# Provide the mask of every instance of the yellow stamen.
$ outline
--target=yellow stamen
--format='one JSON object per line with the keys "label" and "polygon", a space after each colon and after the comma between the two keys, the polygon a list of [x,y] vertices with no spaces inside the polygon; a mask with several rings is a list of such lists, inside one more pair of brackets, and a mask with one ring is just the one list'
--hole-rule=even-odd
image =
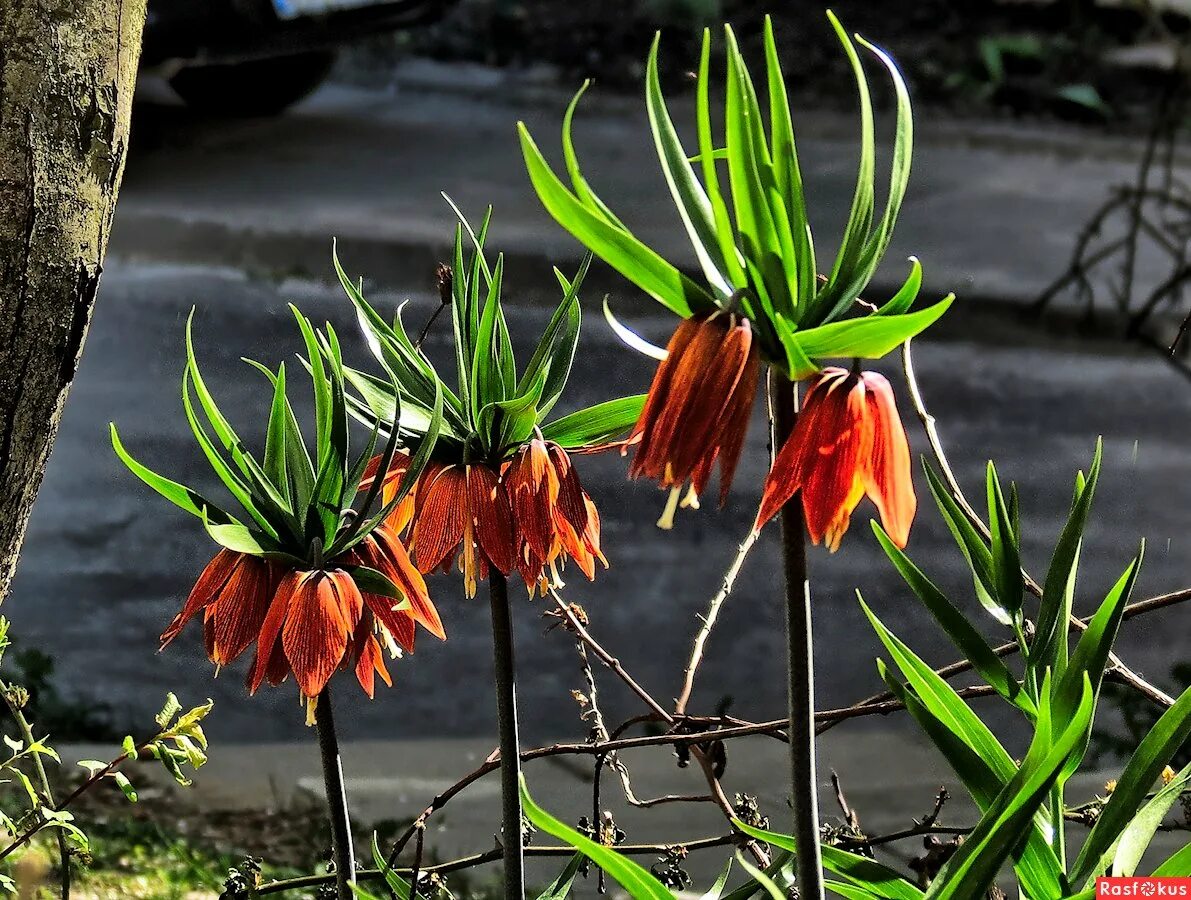
{"label": "yellow stamen", "polygon": [[675,513],[677,509],[681,492],[681,487],[676,487],[671,489],[665,507],[661,516],[657,522],[657,527],[664,530],[669,530],[673,528]]}
{"label": "yellow stamen", "polygon": [[315,710],[317,702],[317,698],[309,697],[303,698],[306,709],[306,716],[305,723],[308,727],[316,725]]}
{"label": "yellow stamen", "polygon": [[696,510],[700,509],[699,497],[692,483],[687,493],[681,502],[680,507]]}

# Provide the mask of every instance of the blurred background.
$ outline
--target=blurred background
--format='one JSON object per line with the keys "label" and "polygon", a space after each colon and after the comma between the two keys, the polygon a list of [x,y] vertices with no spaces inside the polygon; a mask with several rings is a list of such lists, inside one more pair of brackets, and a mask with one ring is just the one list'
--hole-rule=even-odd
{"label": "blurred background", "polygon": [[[245,696],[242,663],[211,681],[197,627],[159,656],[156,639],[213,551],[204,532],[135,482],[109,451],[106,423],[116,421],[129,448],[149,465],[199,488],[213,483],[192,443],[179,402],[183,320],[195,306],[198,357],[215,395],[244,435],[259,441],[268,399],[244,356],[275,362],[299,349],[287,301],[352,336],[354,323],[330,269],[331,239],[374,303],[390,310],[408,299],[405,320],[418,328],[437,304],[432,271],[446,257],[454,223],[443,190],[474,220],[495,205],[490,247],[506,252],[509,317],[521,347],[534,340],[558,298],[551,265],[573,271],[582,251],[540,208],[524,173],[513,125],[522,119],[553,160],[565,105],[584,79],[595,79],[576,117],[576,145],[595,190],[645,241],[683,264],[693,263],[655,158],[642,103],[643,62],[654,32],[661,29],[664,82],[683,135],[692,134],[691,76],[703,28],[728,21],[755,55],[764,12],[775,17],[823,269],[851,202],[859,127],[850,72],[818,2],[476,0],[373,3],[368,0],[152,0],[130,156],[99,304],[7,609],[21,653],[5,661],[35,678],[37,718],[59,740],[104,740],[148,719],[168,688],[188,699],[216,698],[210,731],[219,742],[309,741],[293,689]],[[1068,505],[1072,481],[1103,434],[1106,463],[1076,606],[1096,604],[1145,537],[1149,546],[1140,594],[1176,589],[1187,581],[1191,390],[1181,352],[1168,353],[1185,315],[1191,204],[1185,186],[1186,62],[1191,6],[1186,0],[924,0],[909,5],[842,0],[833,7],[846,26],[889,50],[904,69],[918,110],[915,169],[893,248],[869,295],[881,300],[904,279],[911,253],[925,265],[925,301],[956,291],[959,302],[916,351],[919,379],[962,483],[977,497],[986,459],[1019,485],[1029,566],[1043,569]],[[582,479],[601,509],[609,568],[591,584],[573,571],[564,595],[588,609],[594,632],[657,697],[673,697],[701,613],[751,524],[767,464],[766,436],[759,410],[729,505],[682,514],[673,533],[653,527],[664,497],[650,485],[625,482],[626,461],[614,454],[582,460]],[[437,576],[431,586],[450,636],[445,647],[426,639],[372,703],[344,684],[338,693],[346,739],[490,741],[493,727],[486,605],[464,600],[458,580]],[[877,690],[877,643],[855,603],[856,589],[923,656],[941,664],[952,655],[872,541],[863,505],[839,554],[812,551],[820,707],[843,706]],[[692,707],[757,719],[785,714],[775,535],[755,548],[713,635]],[[623,319],[663,343],[674,321],[597,263],[584,293],[586,320],[567,406],[575,407],[646,389],[653,364],[617,343],[598,311],[604,293]],[[524,729],[532,742],[586,735],[570,690],[583,687],[572,642],[527,599],[517,607]],[[1189,631],[1188,611],[1178,607],[1126,625],[1121,654],[1154,682],[1180,689],[1187,675],[1169,669]],[[925,495],[908,552],[966,609],[977,609],[966,570]],[[603,702],[612,721],[637,713],[634,699],[608,678]],[[426,345],[435,360],[449,360],[449,326],[435,326]],[[913,726],[895,716],[850,732],[870,737]],[[897,387],[915,450],[926,450],[903,386]],[[869,68],[880,110],[889,111],[888,86]],[[348,354],[362,364],[366,350],[352,338]],[[899,384],[896,358],[881,366]]]}

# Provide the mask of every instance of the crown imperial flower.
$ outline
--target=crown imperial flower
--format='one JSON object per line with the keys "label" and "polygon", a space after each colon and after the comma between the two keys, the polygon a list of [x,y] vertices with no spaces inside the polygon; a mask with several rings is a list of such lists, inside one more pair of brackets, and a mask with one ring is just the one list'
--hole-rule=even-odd
{"label": "crown imperial flower", "polygon": [[[244,523],[193,490],[155,473],[129,456],[112,426],[113,449],[133,473],[165,498],[201,520],[213,540],[222,547],[204,568],[182,608],[161,636],[162,649],[172,643],[190,620],[201,613],[207,654],[218,668],[231,664],[255,643],[257,652],[247,679],[252,693],[266,681],[276,686],[292,675],[312,717],[316,701],[337,669],[352,669],[368,697],[373,696],[376,676],[391,685],[381,650],[412,652],[417,624],[442,639],[446,636],[423,579],[387,518],[406,514],[408,485],[415,484],[438,434],[427,432],[414,459],[396,449],[400,434],[393,430],[375,468],[393,473],[384,485],[361,477],[378,439],[374,431],[367,452],[349,458],[346,399],[343,390],[343,370],[333,329],[317,333],[306,318],[293,309],[309,353],[316,408],[313,454],[309,453],[287,397],[284,364],[275,372],[260,366],[274,387],[263,462],[256,461],[218,408],[199,371],[187,325],[183,402],[196,439],[218,476],[247,516]],[[371,508],[380,495],[385,498],[380,511]],[[194,396],[207,422],[199,420]]]}
{"label": "crown imperial flower", "polygon": [[718,460],[720,471],[720,503],[725,502],[743,446],[757,385],[760,360],[749,321],[726,312],[684,318],[669,341],[666,358],[660,362],[641,413],[629,440],[638,444],[629,472],[631,477],[650,477],[672,493],[658,526],[671,528],[674,511],[683,487],[690,484],[682,505],[696,507]]}
{"label": "crown imperial flower", "polygon": [[881,374],[831,367],[823,370],[809,389],[791,435],[780,450],[766,480],[757,527],[765,525],[798,491],[803,508],[808,532],[814,544],[825,543],[831,552],[837,550],[856,506],[865,494],[875,503],[886,531],[897,547],[905,547],[916,510],[908,445],[889,381]]}

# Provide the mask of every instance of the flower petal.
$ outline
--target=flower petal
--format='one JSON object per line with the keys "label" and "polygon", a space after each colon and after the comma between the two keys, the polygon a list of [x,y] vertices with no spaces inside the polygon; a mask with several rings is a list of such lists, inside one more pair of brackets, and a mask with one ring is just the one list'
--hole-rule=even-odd
{"label": "flower petal", "polygon": [[208,625],[210,635],[209,658],[220,667],[228,665],[241,655],[259,634],[275,590],[277,580],[269,563],[259,558],[245,557],[239,564],[220,593],[218,601],[209,608],[210,618]]}
{"label": "flower petal", "polygon": [[217,553],[202,571],[180,612],[176,615],[160,637],[160,649],[163,649],[176,638],[190,618],[214,602],[242,559],[247,558],[246,554],[237,553],[224,548]]}
{"label": "flower petal", "polygon": [[396,534],[384,525],[373,531],[380,570],[390,578],[410,602],[409,614],[436,637],[445,641],[445,631],[440,617],[429,596],[424,578],[411,561],[405,548]]}
{"label": "flower petal", "polygon": [[286,662],[279,638],[294,592],[315,575],[311,572],[290,572],[280,580],[259,633],[256,656],[248,680],[249,693],[255,693],[266,679],[273,683],[279,683],[280,679],[275,681],[279,664],[276,657],[280,656],[281,663]]}
{"label": "flower petal", "polygon": [[511,512],[506,491],[491,468],[482,464],[473,464],[467,467],[467,499],[468,511],[473,520],[475,540],[489,563],[506,575],[513,570],[515,562],[514,538]]}
{"label": "flower petal", "polygon": [[851,514],[863,495],[863,474],[872,445],[871,424],[868,419],[864,384],[858,380],[835,384],[823,397],[821,414],[814,426],[816,431],[807,437],[816,452],[808,459],[802,487],[802,498],[808,532],[815,544],[824,542],[833,553],[848,526]]}
{"label": "flower petal", "polygon": [[461,467],[448,466],[441,469],[427,488],[415,521],[411,544],[419,571],[426,573],[435,570],[456,551],[463,537],[467,514],[466,475]]}
{"label": "flower petal", "polygon": [[834,394],[848,376],[848,371],[837,368],[829,368],[824,370],[807,391],[792,432],[778,452],[766,481],[756,527],[760,528],[776,515],[797,491],[804,488],[810,474],[819,463],[824,451],[822,443],[839,425],[829,406],[839,405]]}
{"label": "flower petal", "polygon": [[293,592],[282,630],[281,638],[289,664],[303,696],[310,698],[317,697],[342,660],[347,647],[349,630],[331,578],[321,572],[315,572],[310,579],[303,580]]}
{"label": "flower petal", "polygon": [[916,498],[913,487],[910,455],[906,434],[897,410],[892,388],[882,374],[866,373],[863,377],[867,389],[866,398],[873,434],[872,449],[869,463],[864,472],[864,488],[878,509],[884,529],[898,547],[905,548],[916,511]]}
{"label": "flower petal", "polygon": [[668,406],[678,402],[674,383],[681,362],[694,338],[698,335],[703,318],[691,318],[682,320],[668,343],[666,359],[660,362],[656,370],[641,413],[630,437],[630,443],[637,440],[637,449],[629,470],[630,477],[644,476],[656,479],[662,474],[662,469],[656,465],[656,460],[662,458],[655,450],[658,424]]}

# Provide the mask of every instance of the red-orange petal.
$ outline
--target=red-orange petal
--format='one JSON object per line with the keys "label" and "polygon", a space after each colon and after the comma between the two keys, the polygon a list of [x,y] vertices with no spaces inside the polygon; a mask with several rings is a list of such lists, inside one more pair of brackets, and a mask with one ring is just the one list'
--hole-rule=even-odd
{"label": "red-orange petal", "polygon": [[817,432],[810,436],[817,453],[809,462],[802,489],[802,498],[808,532],[815,544],[823,542],[834,552],[848,526],[851,514],[863,495],[863,473],[872,446],[871,425],[868,419],[864,385],[857,379],[850,379],[833,386],[823,398],[822,413],[816,426]]}
{"label": "red-orange petal", "polygon": [[667,356],[659,363],[650,386],[643,409],[631,434],[630,443],[636,442],[636,452],[628,470],[631,477],[645,476],[655,478],[662,474],[661,470],[655,471],[654,466],[657,456],[654,451],[655,443],[658,439],[658,424],[667,406],[677,402],[674,382],[681,362],[692,342],[699,333],[703,317],[692,317],[683,320],[676,329],[667,345]]}
{"label": "red-orange petal", "polygon": [[812,383],[803,400],[802,408],[796,420],[793,431],[779,450],[765,482],[761,506],[755,527],[760,528],[776,515],[798,490],[802,489],[820,454],[820,437],[824,432],[825,408],[833,388],[839,386],[848,375],[848,371],[838,368],[826,368]]}
{"label": "red-orange petal", "polygon": [[375,685],[374,676],[378,673],[387,686],[391,686],[392,682],[384,662],[382,651],[375,635],[368,633],[363,638],[362,643],[355,666],[355,673],[360,684],[369,698],[373,699]]}
{"label": "red-orange petal", "polygon": [[[747,320],[723,330],[717,325],[708,324],[705,329],[719,336],[719,341],[703,364],[699,381],[675,434],[675,445],[671,458],[675,473],[693,473],[706,458],[717,454],[726,422],[734,417],[733,401],[740,402],[744,395],[735,396],[735,392],[746,372],[752,349],[752,330]],[[695,485],[696,492],[703,492],[705,482]]]}
{"label": "red-orange petal", "polygon": [[460,466],[448,466],[441,469],[427,488],[414,525],[412,544],[418,569],[425,574],[439,567],[458,547],[463,537],[467,513],[467,476]]}
{"label": "red-orange petal", "polygon": [[261,558],[246,557],[241,560],[221,591],[218,600],[208,610],[210,614],[207,624],[210,639],[208,649],[210,660],[220,666],[228,665],[241,655],[258,636],[275,590],[276,580],[270,564]]}
{"label": "red-orange petal", "polygon": [[294,591],[282,630],[281,638],[289,664],[302,694],[309,698],[317,697],[343,659],[350,631],[332,581],[325,573],[315,572],[312,577],[300,583]]}
{"label": "red-orange petal", "polygon": [[214,602],[242,559],[247,558],[246,554],[236,553],[223,547],[204,568],[191,591],[182,609],[174,618],[160,637],[161,650],[176,638],[190,618]]}
{"label": "red-orange petal", "polygon": [[566,451],[560,446],[552,443],[549,448],[549,455],[551,466],[558,484],[557,498],[556,502],[558,511],[574,529],[577,535],[582,535],[587,527],[588,512],[584,493],[577,472],[571,462]]}
{"label": "red-orange petal", "polygon": [[886,378],[878,373],[864,373],[863,379],[867,389],[866,397],[873,438],[869,464],[864,472],[865,491],[878,509],[884,529],[898,547],[905,548],[916,511],[916,498],[913,487],[910,453],[904,428],[898,413],[892,389]]}
{"label": "red-orange petal", "polygon": [[406,550],[397,535],[384,525],[373,531],[375,546],[379,555],[380,568],[406,596],[410,603],[409,614],[436,637],[445,640],[445,630],[436,608],[429,597],[424,578],[410,559]]}
{"label": "red-orange petal", "polygon": [[290,572],[280,580],[259,633],[256,656],[248,680],[249,692],[254,693],[267,678],[272,683],[279,683],[274,680],[278,667],[277,656],[284,662],[285,658],[281,644],[280,637],[294,592],[315,574],[311,572]]}
{"label": "red-orange petal", "polygon": [[719,498],[720,507],[725,504],[746,439],[759,379],[760,365],[759,355],[754,341],[743,367],[741,377],[734,388],[728,411],[721,426],[719,440],[720,489]]}
{"label": "red-orange petal", "polygon": [[496,474],[491,468],[482,464],[473,464],[467,467],[467,494],[468,512],[473,517],[475,540],[489,563],[506,575],[512,571],[515,561],[514,537],[511,512],[504,486],[500,484]]}
{"label": "red-orange petal", "polygon": [[704,395],[701,387],[714,371],[718,353],[727,333],[727,319],[701,319],[694,337],[678,360],[670,381],[668,392],[649,431],[645,433],[639,455],[643,457],[641,471],[665,487],[679,487],[686,481],[690,470],[690,464],[676,465],[676,458],[686,450],[684,438],[691,419],[701,409],[717,403]]}

